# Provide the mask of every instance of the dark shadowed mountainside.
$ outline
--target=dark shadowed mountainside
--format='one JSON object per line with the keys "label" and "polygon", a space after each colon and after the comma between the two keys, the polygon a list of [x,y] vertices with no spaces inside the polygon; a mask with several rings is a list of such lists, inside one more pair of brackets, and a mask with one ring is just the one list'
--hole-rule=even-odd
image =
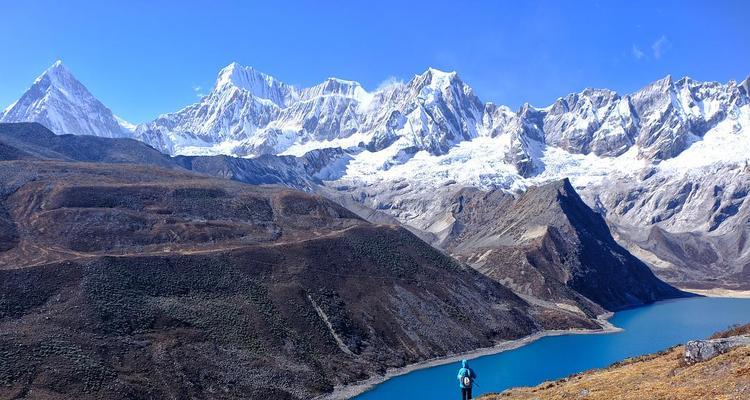
{"label": "dark shadowed mountainside", "polygon": [[113,163],[129,163],[146,164],[164,167],[174,167],[174,163],[169,156],[164,155],[151,147],[136,140],[116,138],[105,138],[93,136],[65,135],[57,135],[38,123],[2,123],[0,127],[0,160],[28,159],[32,158],[56,160]]}
{"label": "dark shadowed mountainside", "polygon": [[600,311],[598,305],[610,310],[617,310],[685,294],[656,278],[646,265],[614,241],[604,220],[584,203],[567,179],[530,189],[516,197],[500,191],[485,192],[472,189],[462,190],[454,200],[452,215],[455,220],[451,231],[440,245],[459,258],[468,262],[484,273],[522,293],[554,302],[574,305],[587,314]]}

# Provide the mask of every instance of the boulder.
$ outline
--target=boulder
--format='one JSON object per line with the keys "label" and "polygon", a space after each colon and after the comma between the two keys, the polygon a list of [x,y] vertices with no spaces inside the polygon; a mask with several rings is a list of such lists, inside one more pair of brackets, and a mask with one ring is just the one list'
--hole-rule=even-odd
{"label": "boulder", "polygon": [[701,340],[689,341],[685,346],[685,350],[683,358],[686,364],[690,365],[708,360],[716,356],[724,353],[735,347],[745,345],[750,345],[750,336],[735,336],[733,337],[707,340]]}

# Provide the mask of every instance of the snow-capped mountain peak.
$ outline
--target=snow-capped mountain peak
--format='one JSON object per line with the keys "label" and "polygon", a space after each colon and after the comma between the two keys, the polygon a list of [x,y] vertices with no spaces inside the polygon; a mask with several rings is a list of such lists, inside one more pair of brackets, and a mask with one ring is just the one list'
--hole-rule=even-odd
{"label": "snow-capped mountain peak", "polygon": [[75,79],[67,68],[63,64],[61,60],[57,60],[35,80],[35,83],[47,77],[54,79],[59,86],[63,86],[68,82],[75,80]]}
{"label": "snow-capped mountain peak", "polygon": [[[657,85],[667,88],[673,85],[673,78],[671,74],[667,74],[666,76],[654,82]],[[691,79],[688,77],[683,77],[683,79]]]}
{"label": "snow-capped mountain peak", "polygon": [[61,60],[57,60],[40,75],[35,80],[33,84],[35,86],[39,85],[48,90],[52,89],[61,91],[64,94],[69,97],[80,95],[86,93],[81,91],[81,85],[67,68],[63,64]]}
{"label": "snow-capped mountain peak", "polygon": [[365,99],[369,94],[361,85],[359,82],[341,79],[333,77],[329,77],[323,82],[307,89],[303,89],[300,98],[302,100],[308,100],[319,96],[330,95],[338,95],[358,99]]}
{"label": "snow-capped mountain peak", "polygon": [[110,137],[118,137],[129,136],[129,132],[125,127],[127,123],[120,124],[109,109],[93,96],[84,85],[79,82],[60,60],[54,63],[37,78],[29,89],[15,102],[6,109],[0,118],[0,122],[39,122],[57,134],[64,134],[69,133]]}
{"label": "snow-capped mountain peak", "polygon": [[447,72],[431,67],[421,74],[415,75],[413,79],[409,82],[409,86],[413,87],[417,91],[426,89],[431,90],[444,91],[451,87],[457,87],[463,91],[466,85],[461,81],[456,71]]}
{"label": "snow-capped mountain peak", "polygon": [[220,90],[230,87],[236,87],[247,91],[254,96],[263,99],[269,100],[280,107],[288,106],[292,102],[297,100],[299,95],[296,89],[290,85],[284,83],[269,75],[259,71],[250,66],[242,66],[236,62],[233,62],[220,71],[215,85],[214,90]]}
{"label": "snow-capped mountain peak", "polygon": [[433,67],[429,67],[426,71],[421,74],[414,76],[417,77],[422,77],[426,78],[433,79],[437,82],[449,82],[454,79],[458,77],[457,71],[444,71]]}

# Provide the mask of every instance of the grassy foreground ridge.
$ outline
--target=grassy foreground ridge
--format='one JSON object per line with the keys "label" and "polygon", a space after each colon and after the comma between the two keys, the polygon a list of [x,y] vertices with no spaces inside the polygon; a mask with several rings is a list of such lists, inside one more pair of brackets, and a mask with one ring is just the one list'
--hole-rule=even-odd
{"label": "grassy foreground ridge", "polygon": [[[545,382],[535,387],[514,388],[499,394],[489,394],[479,398],[483,400],[533,399],[544,400],[579,399],[634,400],[646,399],[675,400],[711,399],[716,400],[750,399],[750,346],[740,346],[706,361],[687,366],[683,360],[684,346],[681,345],[656,353],[628,359],[603,369],[593,370],[574,375],[555,381]],[[750,323],[714,335],[711,339],[742,335],[750,335]]]}

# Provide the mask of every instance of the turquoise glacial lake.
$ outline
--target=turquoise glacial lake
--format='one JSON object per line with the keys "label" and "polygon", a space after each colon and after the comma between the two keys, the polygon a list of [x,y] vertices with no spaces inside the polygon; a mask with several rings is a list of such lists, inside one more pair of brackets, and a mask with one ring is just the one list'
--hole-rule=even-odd
{"label": "turquoise glacial lake", "polygon": [[[536,385],[544,381],[557,379],[593,368],[601,368],[626,358],[654,352],[694,339],[705,338],[734,324],[750,323],[750,299],[718,298],[690,298],[660,302],[650,305],[616,313],[609,321],[625,331],[608,334],[574,335],[546,337],[517,349],[471,359],[470,364],[478,376],[474,390],[474,396],[485,393],[498,392],[511,387]],[[460,399],[456,375],[461,363],[456,362],[411,372],[391,379],[358,396],[357,400],[417,399]]]}

